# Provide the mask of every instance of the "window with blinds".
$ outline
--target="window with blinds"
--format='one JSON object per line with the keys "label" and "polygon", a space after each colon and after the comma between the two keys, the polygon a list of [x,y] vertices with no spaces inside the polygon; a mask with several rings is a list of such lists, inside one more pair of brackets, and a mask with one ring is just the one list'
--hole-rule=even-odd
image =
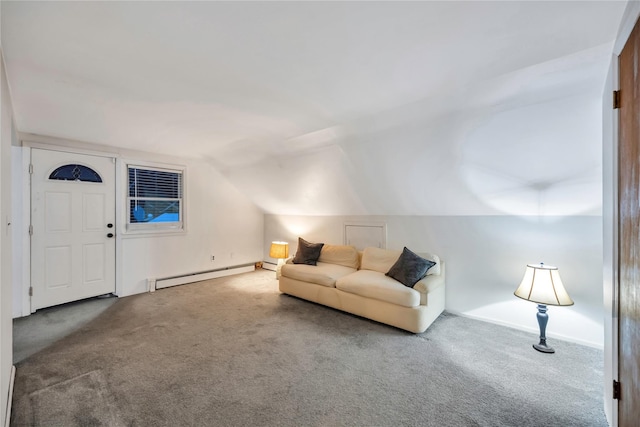
{"label": "window with blinds", "polygon": [[179,170],[160,169],[128,165],[128,202],[129,212],[127,224],[129,229],[136,230],[145,229],[149,230],[158,229],[183,229],[183,171]]}

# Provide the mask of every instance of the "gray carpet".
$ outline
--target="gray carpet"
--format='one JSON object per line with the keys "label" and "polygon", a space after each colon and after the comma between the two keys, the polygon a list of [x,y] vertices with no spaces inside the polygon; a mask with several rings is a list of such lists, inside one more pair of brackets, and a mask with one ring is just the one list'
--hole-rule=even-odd
{"label": "gray carpet", "polygon": [[278,293],[272,271],[259,271],[119,299],[92,322],[18,364],[11,425],[100,426],[602,426],[607,426],[603,411],[602,351],[553,339],[556,354],[550,355],[535,352],[530,345],[537,340],[532,334],[444,313],[424,334],[416,335]]}
{"label": "gray carpet", "polygon": [[105,381],[102,371],[98,370],[86,373],[70,379],[33,392],[29,396],[33,411],[33,425],[80,425],[84,426],[97,425],[122,426],[127,425],[119,419],[119,412],[115,406],[113,397]]}
{"label": "gray carpet", "polygon": [[13,360],[14,364],[43,349],[89,322],[117,301],[117,297],[100,297],[79,301],[39,310],[33,315],[13,319]]}

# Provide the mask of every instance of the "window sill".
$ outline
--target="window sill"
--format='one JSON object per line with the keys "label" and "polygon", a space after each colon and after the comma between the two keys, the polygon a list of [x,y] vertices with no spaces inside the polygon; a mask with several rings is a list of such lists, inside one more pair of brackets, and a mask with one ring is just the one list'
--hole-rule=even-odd
{"label": "window sill", "polygon": [[145,237],[162,236],[171,235],[186,234],[186,230],[184,227],[174,228],[159,228],[141,228],[127,229],[122,233],[122,237]]}

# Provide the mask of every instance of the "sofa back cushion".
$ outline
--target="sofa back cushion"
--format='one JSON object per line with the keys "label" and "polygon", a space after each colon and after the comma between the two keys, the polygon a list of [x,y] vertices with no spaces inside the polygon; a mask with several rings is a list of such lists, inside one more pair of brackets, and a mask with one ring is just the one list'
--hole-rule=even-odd
{"label": "sofa back cushion", "polygon": [[[360,268],[361,269],[377,271],[383,273],[387,273],[399,258],[403,251],[395,250],[391,250],[372,247],[368,247],[363,250]],[[417,252],[418,255],[428,260],[435,262],[436,264],[427,271],[427,276],[432,275],[441,275],[440,260],[437,255],[433,254]]]}
{"label": "sofa back cushion", "polygon": [[359,255],[357,250],[354,246],[344,245],[333,245],[325,244],[322,248],[320,253],[319,262],[334,264],[357,269],[359,266]]}
{"label": "sofa back cushion", "polygon": [[363,251],[361,265],[360,269],[376,271],[382,273],[387,273],[391,267],[395,264],[401,254],[401,251],[388,250],[374,247],[366,247]]}

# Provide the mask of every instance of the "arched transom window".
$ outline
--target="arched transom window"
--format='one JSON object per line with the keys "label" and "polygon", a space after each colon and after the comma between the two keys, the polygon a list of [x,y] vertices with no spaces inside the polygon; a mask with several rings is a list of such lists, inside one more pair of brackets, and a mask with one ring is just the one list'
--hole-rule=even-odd
{"label": "arched transom window", "polygon": [[94,170],[86,166],[78,164],[68,164],[59,167],[50,174],[49,179],[53,180],[74,181],[101,183],[102,180],[99,174]]}

